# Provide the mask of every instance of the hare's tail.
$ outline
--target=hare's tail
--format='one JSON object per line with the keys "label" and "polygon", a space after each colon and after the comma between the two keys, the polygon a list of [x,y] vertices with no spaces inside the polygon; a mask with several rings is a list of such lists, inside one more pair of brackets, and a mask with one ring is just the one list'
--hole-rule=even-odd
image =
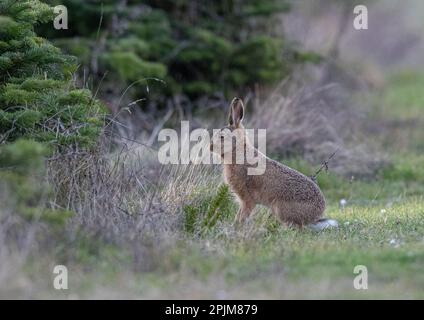
{"label": "hare's tail", "polygon": [[338,222],[335,220],[331,219],[327,219],[323,218],[325,219],[321,219],[314,223],[307,225],[308,228],[314,231],[320,231],[328,229],[338,229]]}

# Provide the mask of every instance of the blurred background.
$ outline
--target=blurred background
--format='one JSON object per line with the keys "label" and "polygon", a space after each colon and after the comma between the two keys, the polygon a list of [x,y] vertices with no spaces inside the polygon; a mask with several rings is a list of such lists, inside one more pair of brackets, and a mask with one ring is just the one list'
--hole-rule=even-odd
{"label": "blurred background", "polygon": [[[182,119],[190,120],[193,127],[221,127],[228,107],[228,101],[234,96],[242,96],[247,103],[249,124],[269,129],[269,151],[287,155],[300,155],[315,165],[326,159],[338,147],[342,149],[334,160],[334,170],[346,174],[372,175],[384,162],[384,157],[370,150],[375,141],[368,141],[370,132],[378,134],[372,140],[381,139],[387,126],[402,126],[380,118],[370,119],[371,114],[378,112],[382,115],[390,111],[408,114],[413,107],[400,105],[403,101],[393,101],[394,106],[382,106],[376,101],[364,101],[361,94],[381,90],[396,78],[409,82],[419,82],[423,59],[421,1],[285,1],[281,0],[255,1],[70,1],[46,1],[52,5],[63,4],[69,9],[69,30],[55,30],[49,25],[42,25],[38,31],[67,53],[78,57],[77,80],[81,86],[91,89],[106,106],[116,121],[111,127],[115,139],[137,139],[151,145],[155,142],[159,124],[174,126]],[[357,30],[353,29],[353,8],[360,3],[369,6],[369,30]],[[345,145],[353,142],[350,151],[346,150]]]}
{"label": "blurred background", "polygon": [[[351,277],[354,264],[371,265],[376,283],[367,297],[422,297],[423,236],[424,148],[424,3],[419,0],[218,0],[214,1],[180,0],[58,0],[30,1],[0,0],[0,266],[0,298],[291,298],[364,297],[351,290]],[[245,127],[267,129],[267,155],[310,176],[333,154],[327,168],[317,178],[328,202],[327,215],[340,220],[340,232],[321,235],[281,228],[265,208],[258,208],[254,219],[240,231],[232,223],[237,207],[228,188],[223,185],[219,166],[161,166],[157,160],[157,135],[162,128],[180,128],[180,121],[189,119],[191,129],[224,127],[229,103],[234,96],[243,97],[246,106]],[[72,291],[58,291],[51,289],[51,271],[56,263],[69,266]],[[360,3],[368,7],[368,30],[353,29],[354,7]],[[67,30],[56,30],[53,25],[55,5],[65,5],[69,16]]]}

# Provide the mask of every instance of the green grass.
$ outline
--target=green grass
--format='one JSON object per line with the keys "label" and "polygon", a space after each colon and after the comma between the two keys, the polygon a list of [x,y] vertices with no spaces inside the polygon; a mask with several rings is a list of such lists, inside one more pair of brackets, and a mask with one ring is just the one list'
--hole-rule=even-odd
{"label": "green grass", "polygon": [[388,83],[388,85],[382,90],[381,94],[376,97],[379,108],[376,110],[380,112],[383,110],[386,116],[394,119],[410,119],[423,118],[424,108],[424,96],[422,91],[424,86],[424,75],[419,73],[409,72],[404,72],[393,76]]}
{"label": "green grass", "polygon": [[[410,196],[418,196],[424,194],[424,156],[411,153],[407,155],[393,155],[391,164],[381,170],[374,178],[366,180],[355,179],[354,177],[345,177],[337,175],[331,172],[331,167],[328,172],[322,171],[318,177],[318,182],[326,197],[331,202],[337,202],[344,199],[352,203],[366,205],[375,205],[384,202],[395,202]],[[282,160],[283,163],[309,176],[315,173],[316,168],[310,165],[305,160],[293,158],[293,159]]]}
{"label": "green grass", "polygon": [[[353,181],[329,174],[324,174],[320,177],[328,202],[326,215],[339,221],[341,228],[317,233],[312,231],[292,229],[279,225],[266,208],[258,207],[251,220],[245,225],[236,227],[232,224],[237,207],[232,199],[226,196],[225,188],[219,188],[209,196],[192,204],[187,220],[183,224],[182,236],[177,241],[172,240],[163,248],[158,248],[154,243],[142,259],[149,260],[143,262],[140,268],[130,249],[123,244],[116,248],[88,238],[79,239],[64,251],[69,258],[58,255],[34,261],[26,268],[30,283],[38,283],[34,296],[48,298],[195,298],[393,298],[424,298],[424,202],[423,192],[420,196],[418,184],[423,188],[424,183],[421,168],[412,164],[420,159],[411,159],[408,166],[404,161],[394,162],[392,171],[381,172],[381,181]],[[51,281],[51,264],[60,263],[63,258],[69,267],[70,289],[66,292],[58,292],[48,285]],[[357,290],[353,287],[354,269],[358,264],[368,267],[368,290]],[[291,159],[289,164],[304,171],[313,170],[301,161]],[[205,224],[217,212],[224,211],[211,223]],[[348,201],[343,208],[339,204],[341,197]]]}
{"label": "green grass", "polygon": [[[222,233],[222,227],[231,228],[224,220],[213,226],[207,235],[195,239],[188,237],[166,250],[159,258],[160,263],[152,270],[133,273],[124,266],[133,263],[129,257],[122,260],[109,258],[109,262],[115,261],[114,269],[103,258],[89,273],[79,269],[79,277],[73,284],[73,292],[79,292],[81,298],[91,297],[100,283],[105,292],[95,294],[99,297],[110,294],[118,296],[146,298],[157,297],[173,298],[216,297],[223,294],[230,298],[303,298],[424,298],[424,276],[422,272],[424,265],[424,202],[422,197],[411,197],[394,205],[364,206],[354,205],[340,208],[332,203],[327,214],[340,222],[340,229],[318,233],[305,230],[288,229],[283,227],[266,228],[275,221],[267,218],[268,212],[260,208],[251,222],[257,228],[266,226],[262,232],[254,232],[248,237],[238,235],[248,234],[249,224],[236,231],[236,235]],[[353,288],[354,270],[355,265],[365,265],[368,269],[368,290],[357,290]],[[123,257],[122,253],[115,257]],[[116,268],[117,263],[122,269]],[[50,292],[54,297],[56,292]]]}
{"label": "green grass", "polygon": [[386,86],[378,93],[374,94],[366,94],[363,104],[372,106],[369,116],[374,123],[377,134],[372,137],[373,141],[381,144],[384,149],[392,155],[399,156],[399,153],[407,157],[412,153],[420,154],[424,154],[424,74],[415,72],[404,72],[402,73],[393,75],[388,81]]}

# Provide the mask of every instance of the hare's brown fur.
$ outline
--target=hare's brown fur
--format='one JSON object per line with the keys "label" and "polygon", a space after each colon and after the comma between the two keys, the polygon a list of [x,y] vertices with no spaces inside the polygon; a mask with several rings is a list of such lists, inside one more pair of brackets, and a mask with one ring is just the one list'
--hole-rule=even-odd
{"label": "hare's brown fur", "polygon": [[[268,206],[279,220],[290,225],[303,226],[318,221],[323,215],[325,208],[325,199],[321,191],[315,182],[301,173],[289,167],[275,161],[265,156],[255,149],[256,154],[265,158],[266,164],[265,172],[261,175],[248,175],[247,170],[250,164],[224,164],[224,176],[225,180],[236,195],[240,203],[240,208],[237,217],[239,221],[245,220],[250,214],[257,204]],[[243,135],[237,143],[244,143],[245,148],[254,148],[249,142],[245,136],[241,122],[244,112],[244,108],[241,100],[236,98],[233,101],[230,107],[230,114],[229,129],[242,128],[241,133]]]}

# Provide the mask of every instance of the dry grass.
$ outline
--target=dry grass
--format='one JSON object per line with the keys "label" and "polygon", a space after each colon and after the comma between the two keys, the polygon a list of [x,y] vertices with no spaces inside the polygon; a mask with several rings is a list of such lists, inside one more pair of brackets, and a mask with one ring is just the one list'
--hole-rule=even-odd
{"label": "dry grass", "polygon": [[310,85],[306,86],[290,85],[284,82],[263,101],[254,103],[253,114],[248,127],[267,128],[267,150],[271,150],[271,153],[286,157],[295,156],[300,156],[316,166],[329,158],[328,157],[337,151],[330,164],[331,170],[339,174],[350,176],[371,176],[386,163],[383,156],[370,148],[370,144],[364,140],[358,141],[360,131],[363,127],[364,121],[360,108],[353,101],[349,101],[347,91],[342,85],[330,84],[323,86]]}

